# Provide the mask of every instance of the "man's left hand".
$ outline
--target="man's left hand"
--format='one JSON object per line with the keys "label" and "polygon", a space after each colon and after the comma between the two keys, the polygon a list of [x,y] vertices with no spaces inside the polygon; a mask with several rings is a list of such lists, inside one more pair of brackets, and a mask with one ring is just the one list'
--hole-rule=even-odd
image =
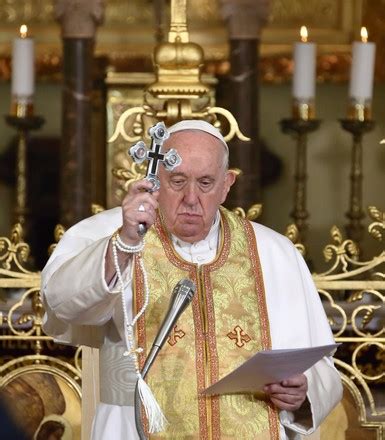
{"label": "man's left hand", "polygon": [[304,374],[301,374],[290,377],[290,378],[279,383],[274,383],[266,385],[263,390],[269,397],[273,404],[281,410],[294,411],[300,408],[306,398],[306,394],[308,389],[307,379]]}

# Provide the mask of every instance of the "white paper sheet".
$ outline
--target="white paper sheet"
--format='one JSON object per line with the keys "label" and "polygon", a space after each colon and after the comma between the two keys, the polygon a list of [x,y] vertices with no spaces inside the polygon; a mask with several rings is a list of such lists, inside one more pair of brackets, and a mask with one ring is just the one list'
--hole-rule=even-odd
{"label": "white paper sheet", "polygon": [[208,394],[251,393],[261,391],[264,385],[282,381],[294,375],[302,373],[312,366],[323,357],[333,352],[341,344],[332,344],[330,345],[320,346],[307,348],[293,349],[271,350],[261,351],[257,353],[237,368],[214,384],[204,390],[203,393]]}

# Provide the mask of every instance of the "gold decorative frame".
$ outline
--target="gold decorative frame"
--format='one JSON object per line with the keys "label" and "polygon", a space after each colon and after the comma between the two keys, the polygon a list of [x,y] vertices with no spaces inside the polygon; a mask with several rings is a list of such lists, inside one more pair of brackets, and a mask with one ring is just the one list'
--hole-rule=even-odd
{"label": "gold decorative frame", "polygon": [[[344,238],[338,227],[332,226],[331,231],[332,242],[324,248],[324,260],[331,266],[325,272],[313,275],[313,279],[322,299],[336,341],[345,345],[337,351],[335,361],[340,372],[345,386],[352,395],[359,413],[359,420],[361,427],[375,431],[377,440],[383,439],[385,434],[385,411],[379,408],[378,400],[379,394],[384,392],[385,384],[385,375],[384,371],[385,361],[384,351],[385,343],[385,329],[384,325],[385,311],[385,250],[371,259],[363,262],[360,258],[360,250],[354,241]],[[368,210],[370,216],[374,221],[368,227],[369,234],[378,241],[382,241],[385,229],[385,214],[372,205]],[[371,358],[378,358],[378,366],[372,365],[362,360],[362,356],[369,350],[375,353]],[[297,242],[298,237],[295,233],[295,225],[287,229],[287,235],[297,246],[302,244]]]}
{"label": "gold decorative frame", "polygon": [[[0,322],[3,331],[0,335],[0,343],[5,344],[15,344],[23,354],[9,359],[1,359],[0,368],[0,391],[4,392],[13,381],[24,378],[31,374],[48,374],[62,382],[71,391],[71,395],[81,404],[81,378],[80,349],[72,348],[73,355],[72,359],[61,359],[55,356],[51,356],[41,353],[49,346],[52,350],[55,346],[52,338],[44,334],[42,330],[42,321],[44,310],[40,295],[41,274],[28,269],[29,245],[23,241],[23,230],[21,224],[16,224],[12,229],[10,238],[6,237],[0,237],[0,288],[4,298],[8,297],[8,292],[14,291],[18,296],[6,312],[0,312]],[[59,415],[47,414],[47,424],[52,418],[65,424],[71,432],[76,432],[79,434],[70,438],[80,440],[80,425],[71,427],[69,421]],[[56,232],[58,239],[62,233],[59,228]]]}
{"label": "gold decorative frame", "polygon": [[[333,226],[331,233],[332,242],[325,247],[324,256],[330,267],[325,272],[312,275],[321,297],[336,340],[342,344],[335,357],[335,362],[340,372],[345,389],[349,392],[358,414],[357,426],[362,430],[362,435],[374,435],[377,440],[383,440],[385,432],[385,411],[378,406],[378,397],[385,387],[384,359],[385,331],[384,327],[385,257],[385,250],[365,261],[360,259],[357,245],[351,240],[345,239],[337,227]],[[0,236],[0,288],[25,290],[18,301],[9,309],[8,313],[1,315],[1,323],[7,326],[8,331],[0,336],[0,340],[29,341],[32,345],[32,352],[13,359],[0,366],[0,389],[22,374],[32,371],[47,372],[63,379],[79,398],[81,398],[81,380],[80,349],[77,350],[73,359],[69,361],[42,354],[43,344],[52,343],[52,339],[42,333],[41,324],[43,309],[39,294],[40,282],[40,273],[28,270],[25,266],[28,259],[29,247],[22,239],[22,229],[20,225],[15,225],[9,238]],[[369,234],[379,242],[383,241],[385,232],[385,214],[372,205],[369,209],[369,214],[373,221],[368,228]],[[362,357],[363,352],[374,349],[377,365],[368,364]],[[287,236],[303,251],[294,226],[287,228]],[[235,212],[244,217],[253,217],[260,212],[261,206],[255,206],[247,212],[239,209]],[[28,303],[30,307],[17,315],[17,311]],[[56,232],[59,238],[64,230],[59,227]],[[24,328],[17,327],[30,323],[30,327]],[[93,210],[98,211],[103,207],[95,206]]]}

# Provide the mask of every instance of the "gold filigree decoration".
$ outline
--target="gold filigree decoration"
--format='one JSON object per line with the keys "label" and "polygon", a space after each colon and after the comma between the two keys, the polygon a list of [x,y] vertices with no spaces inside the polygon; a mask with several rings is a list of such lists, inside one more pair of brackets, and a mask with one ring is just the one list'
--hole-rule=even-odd
{"label": "gold filigree decoration", "polygon": [[124,182],[123,185],[124,190],[127,191],[130,184],[134,182],[143,178],[145,174],[146,168],[146,164],[142,163],[143,164],[138,164],[132,161],[129,168],[114,168],[112,171],[113,176],[119,180]]}
{"label": "gold filigree decoration", "polygon": [[82,346],[79,346],[76,350],[74,357],[74,364],[79,373],[79,378],[81,378],[82,366]]}
{"label": "gold filigree decoration", "polygon": [[11,231],[11,238],[9,239],[6,237],[0,237],[0,266],[7,271],[9,271],[13,268],[19,271],[26,273],[31,273],[24,266],[28,259],[30,251],[29,245],[23,241],[23,229],[21,223],[16,223],[13,227]]}
{"label": "gold filigree decoration", "polygon": [[[348,322],[348,318],[344,308],[337,304],[332,295],[327,290],[318,288],[318,293],[327,300],[331,310],[330,311],[328,306],[327,311],[327,316],[329,324],[333,330],[333,334],[335,338],[341,336],[346,330]],[[337,317],[331,313],[336,311]]]}
{"label": "gold filigree decoration", "polygon": [[[203,49],[197,44],[189,41],[189,33],[187,27],[187,19],[186,1],[171,1],[170,10],[171,14],[170,25],[167,42],[159,43],[154,50],[154,59],[155,81],[148,85],[144,94],[142,104],[128,109],[121,114],[118,120],[113,135],[108,139],[111,144],[120,136],[128,142],[138,142],[147,131],[149,120],[164,121],[167,126],[183,119],[203,119],[214,124],[217,128],[221,127],[220,118],[224,119],[229,129],[227,133],[223,133],[225,140],[229,141],[235,136],[244,141],[250,141],[250,139],[241,133],[237,121],[230,111],[221,107],[209,105],[211,100],[209,87],[202,82],[201,68],[204,63]],[[129,134],[126,129],[126,122],[132,123],[134,119],[136,126],[136,133],[131,128]]]}
{"label": "gold filigree decoration", "polygon": [[353,240],[349,239],[344,240],[343,236],[339,228],[334,225],[331,229],[330,233],[334,244],[329,244],[325,247],[323,252],[325,261],[328,263],[332,261],[334,256],[334,263],[331,269],[327,273],[331,273],[341,266],[343,273],[348,271],[349,264],[357,265],[357,258],[359,255],[359,249],[357,245]]}
{"label": "gold filigree decoration", "polygon": [[381,211],[374,206],[369,206],[368,209],[369,216],[375,221],[369,225],[368,229],[369,233],[377,240],[382,242],[383,238],[385,230],[385,213]]}
{"label": "gold filigree decoration", "polygon": [[[364,304],[356,307],[352,313],[351,321],[352,327],[355,333],[363,337],[371,336],[372,337],[379,337],[384,334],[385,329],[384,326],[380,327],[377,332],[373,332],[368,328],[371,323],[373,323],[374,318],[376,318],[375,313],[376,310],[382,310],[384,306],[384,295],[376,290],[366,289],[351,294],[346,302],[353,303],[364,300],[364,295],[368,296],[367,297]],[[380,323],[384,321],[378,316]]]}
{"label": "gold filigree decoration", "polygon": [[290,239],[299,252],[304,256],[306,255],[306,247],[302,244],[300,240],[300,236],[298,228],[295,223],[293,223],[288,225],[285,232],[285,236]]}
{"label": "gold filigree decoration", "polygon": [[262,211],[262,204],[253,204],[247,211],[247,212],[241,207],[237,207],[231,210],[235,213],[235,214],[244,219],[249,219],[247,220],[253,221],[257,219],[261,215]]}
{"label": "gold filigree decoration", "polygon": [[142,128],[136,130],[131,134],[127,133],[125,125],[127,120],[132,116],[135,116],[136,121],[136,125],[138,125],[138,117],[143,114],[148,114],[149,110],[144,107],[133,107],[128,109],[121,114],[117,122],[114,132],[107,142],[111,143],[116,141],[119,135],[128,142],[136,142],[140,140],[147,131],[143,127],[145,126],[144,122],[142,118],[140,118],[141,123],[140,126]]}
{"label": "gold filigree decoration", "polygon": [[347,278],[353,279],[358,276],[362,276],[367,273],[373,281],[372,284],[377,280],[385,280],[384,273],[380,271],[376,272],[375,269],[385,262],[385,251],[381,252],[378,256],[374,256],[370,261],[361,261],[359,258],[359,249],[355,242],[351,240],[344,240],[340,230],[334,225],[331,230],[331,234],[335,244],[328,244],[323,251],[326,262],[331,262],[331,268],[322,273],[313,273],[314,280],[341,280]]}
{"label": "gold filigree decoration", "polygon": [[[376,401],[378,394],[373,392],[385,384],[384,361],[385,331],[383,318],[385,282],[385,250],[366,261],[362,261],[356,244],[351,240],[345,240],[339,229],[334,226],[331,230],[332,243],[325,247],[324,256],[332,268],[321,274],[313,274],[313,279],[322,298],[324,307],[336,341],[344,345],[337,352],[335,361],[339,368],[348,372],[346,377],[345,384],[354,394],[360,408],[361,426],[369,426],[373,417],[385,415]],[[372,209],[372,218],[382,223],[382,213],[376,209]],[[378,426],[382,429],[383,421]],[[366,399],[367,405],[362,402]]]}
{"label": "gold filigree decoration", "polygon": [[[8,326],[14,335],[23,336],[30,336],[35,333],[41,335],[41,330],[42,320],[44,313],[38,290],[39,289],[33,288],[27,290],[22,296],[20,300],[15,303],[9,310],[8,315]],[[23,312],[29,301],[31,301],[32,309],[27,312]]]}
{"label": "gold filigree decoration", "polygon": [[[366,406],[364,402],[363,395],[364,394],[369,404],[369,409],[372,416],[379,416],[384,415],[384,411],[377,411],[375,402],[371,390],[359,371],[352,366],[336,358],[334,361],[341,371],[345,370],[349,373],[348,376],[342,373],[342,378],[344,383],[352,393],[354,397],[360,412],[360,420],[367,421],[367,411]],[[363,392],[358,389],[355,382],[359,382],[358,383]],[[376,428],[380,425],[374,422],[373,427]],[[366,426],[371,424],[366,422],[365,425]]]}
{"label": "gold filigree decoration", "polygon": [[238,179],[238,177],[242,176],[243,172],[241,169],[237,168],[230,168],[229,171],[234,174],[236,179]]}
{"label": "gold filigree decoration", "polygon": [[[113,143],[120,136],[128,142],[136,142],[142,139],[144,133],[146,133],[149,126],[149,120],[166,120],[170,119],[169,115],[163,111],[154,109],[147,105],[132,107],[122,113],[117,122],[114,132],[107,142]],[[219,107],[207,107],[201,110],[195,111],[190,108],[183,119],[182,115],[176,116],[174,120],[187,119],[203,119],[212,122],[214,117],[213,125],[220,129],[222,125],[217,118],[217,115],[222,115],[227,122],[229,127],[228,133],[222,133],[226,143],[236,136],[243,141],[250,141],[250,138],[242,134],[236,120],[229,110]],[[133,117],[135,117],[136,131],[129,127],[132,132],[127,132],[126,123]]]}
{"label": "gold filigree decoration", "polygon": [[[0,365],[0,389],[7,385],[11,381],[29,371],[34,373],[39,371],[55,375],[66,381],[71,388],[75,390],[80,401],[81,395],[80,385],[81,371],[70,364],[71,358],[68,354],[70,348],[66,348],[65,355],[68,362],[53,356],[42,354],[43,349],[48,352],[54,349],[55,355],[62,349],[53,342],[53,338],[44,334],[42,328],[44,310],[40,295],[41,272],[31,272],[25,269],[23,265],[27,261],[29,253],[29,245],[23,241],[23,231],[20,224],[16,224],[12,230],[10,238],[0,237],[0,290],[6,301],[2,308],[7,310],[0,314],[0,322],[2,326],[2,331],[0,335],[0,343],[3,348]],[[61,233],[57,230],[55,234],[56,241],[60,239]]]}
{"label": "gold filigree decoration", "polygon": [[97,214],[101,212],[105,211],[105,208],[101,205],[93,203],[92,205],[91,203],[91,211],[93,215]]}
{"label": "gold filigree decoration", "polygon": [[48,255],[50,256],[53,252],[57,245],[57,244],[60,240],[64,234],[66,230],[63,225],[59,224],[58,223],[55,227],[54,232],[54,239],[55,243],[51,244],[48,249]]}
{"label": "gold filigree decoration", "polygon": [[[382,372],[373,376],[371,376],[362,372],[362,369],[358,362],[358,358],[360,353],[363,349],[375,346],[376,347],[383,351],[385,347],[383,343],[377,342],[373,342],[369,343],[365,342],[363,343],[358,345],[355,349],[352,355],[352,365],[355,370],[360,372],[361,376],[365,379],[369,381],[378,381],[384,377],[385,377],[385,372]],[[384,415],[385,411],[384,411],[380,414]]]}
{"label": "gold filigree decoration", "polygon": [[204,119],[208,119],[206,115],[222,115],[226,119],[229,124],[229,129],[228,133],[224,133],[223,136],[226,142],[230,141],[232,139],[236,136],[239,139],[246,142],[251,140],[250,138],[242,134],[240,130],[237,122],[231,112],[221,107],[210,107],[205,110],[201,115],[197,115]]}

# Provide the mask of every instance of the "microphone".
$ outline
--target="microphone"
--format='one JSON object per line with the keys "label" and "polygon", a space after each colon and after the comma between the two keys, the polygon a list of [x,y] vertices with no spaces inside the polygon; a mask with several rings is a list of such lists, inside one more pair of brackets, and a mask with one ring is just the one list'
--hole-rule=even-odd
{"label": "microphone", "polygon": [[[189,279],[182,279],[175,286],[171,295],[169,308],[162,323],[148,355],[140,375],[144,379],[146,376],[158,353],[164,344],[180,316],[191,301],[196,290],[196,285]],[[138,384],[136,384],[135,391],[135,421],[137,430],[140,440],[145,440],[146,438],[140,415],[140,400],[138,388]]]}
{"label": "microphone", "polygon": [[170,334],[180,316],[191,301],[196,290],[195,284],[189,279],[182,279],[175,286],[171,295],[169,308],[161,325],[141,372],[143,378],[145,378],[147,373],[154,361],[159,351],[162,347]]}

